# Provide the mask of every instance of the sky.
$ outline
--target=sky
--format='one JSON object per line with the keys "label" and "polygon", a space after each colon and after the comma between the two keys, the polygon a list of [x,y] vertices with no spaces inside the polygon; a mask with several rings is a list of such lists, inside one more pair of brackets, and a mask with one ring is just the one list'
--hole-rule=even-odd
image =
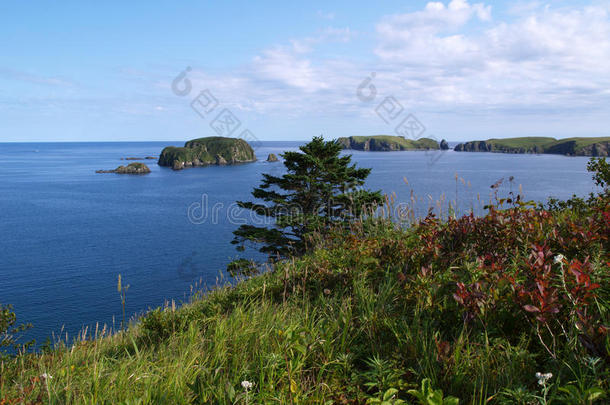
{"label": "sky", "polygon": [[[6,1],[0,2],[0,142],[109,141],[181,141],[204,136],[245,134],[260,140],[306,140],[319,134],[331,139],[341,136],[397,133],[404,122],[415,120],[421,128],[417,135],[454,141],[521,136],[610,136],[610,1],[423,1],[309,1],[305,3],[265,1],[112,1],[96,2]],[[217,126],[228,118],[233,125]]]}

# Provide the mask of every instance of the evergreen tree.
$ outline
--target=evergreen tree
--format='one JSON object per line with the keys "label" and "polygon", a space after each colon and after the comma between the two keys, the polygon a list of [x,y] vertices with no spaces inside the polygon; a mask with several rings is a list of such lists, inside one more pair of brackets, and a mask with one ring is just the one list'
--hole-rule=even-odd
{"label": "evergreen tree", "polygon": [[314,231],[323,232],[331,226],[345,225],[359,217],[366,209],[381,203],[382,199],[381,193],[358,189],[365,181],[371,170],[366,168],[357,168],[355,164],[351,164],[351,155],[339,156],[343,146],[336,141],[326,141],[321,137],[314,137],[312,141],[299,148],[301,152],[286,152],[282,155],[287,173],[280,177],[264,173],[262,183],[251,194],[261,202],[237,202],[239,206],[253,211],[273,223],[268,227],[260,227],[252,225],[241,225],[234,233],[235,237],[232,244],[240,244],[242,250],[245,242],[251,242],[262,245],[260,251],[272,257],[283,257],[302,254],[307,250],[306,235]]}

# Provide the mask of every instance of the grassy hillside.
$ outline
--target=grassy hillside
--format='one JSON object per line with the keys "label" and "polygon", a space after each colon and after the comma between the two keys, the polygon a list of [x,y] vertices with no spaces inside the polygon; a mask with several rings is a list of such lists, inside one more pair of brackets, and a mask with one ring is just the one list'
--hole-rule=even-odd
{"label": "grassy hillside", "polygon": [[442,221],[433,215],[405,230],[384,218],[354,224],[347,235],[339,231],[318,237],[313,253],[278,264],[272,271],[231,286],[219,287],[204,296],[195,295],[190,303],[178,309],[171,306],[153,311],[123,333],[76,341],[74,345],[4,360],[0,369],[0,403],[52,403],[285,404],[296,403],[349,404],[380,403],[385,395],[388,404],[418,403],[414,391],[424,384],[460,399],[462,403],[538,403],[540,398],[553,399],[558,403],[584,403],[597,398],[599,402],[609,387],[610,261],[607,238],[610,233],[610,202],[606,196],[588,208],[577,211],[538,211],[517,204],[504,210],[492,209],[483,219],[470,216]]}
{"label": "grassy hillside", "polygon": [[439,145],[437,141],[427,138],[421,138],[416,140],[408,139],[399,136],[381,135],[376,135],[372,136],[355,136],[338,138],[338,141],[343,144],[344,148],[349,149],[373,151],[388,151],[411,150],[418,150],[439,149]]}
{"label": "grassy hillside", "polygon": [[537,146],[546,147],[558,141],[554,138],[548,137],[515,137],[517,138],[494,139],[490,139],[486,142],[493,144],[499,147],[514,148],[526,148],[528,149]]}
{"label": "grassy hillside", "polygon": [[460,144],[455,147],[455,151],[475,151],[513,153],[545,153],[571,155],[586,156],[608,156],[610,149],[610,137],[584,138],[569,138],[557,140],[558,139],[547,137],[517,137],[519,138],[489,139],[485,141],[473,141]]}

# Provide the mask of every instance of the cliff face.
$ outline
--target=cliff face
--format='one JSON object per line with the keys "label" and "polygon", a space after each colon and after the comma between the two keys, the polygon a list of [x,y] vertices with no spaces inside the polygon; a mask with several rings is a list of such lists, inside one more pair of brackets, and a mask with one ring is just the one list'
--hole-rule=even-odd
{"label": "cliff face", "polygon": [[434,140],[427,138],[421,138],[417,140],[411,140],[396,136],[379,135],[379,136],[362,136],[342,137],[337,140],[342,144],[344,149],[349,149],[365,151],[393,151],[416,150],[422,150],[439,149],[439,144]]}
{"label": "cliff face", "polygon": [[179,170],[190,167],[213,165],[223,165],[252,162],[257,160],[254,152],[250,145],[244,140],[235,138],[215,137],[208,137],[196,139],[186,142],[184,147],[168,147],[164,148],[159,158],[158,165],[163,166],[171,167],[175,170]]}
{"label": "cliff face", "polygon": [[610,148],[610,138],[574,138],[558,140],[551,138],[544,138],[525,137],[521,138],[497,139],[490,139],[486,141],[474,141],[457,144],[454,151],[475,152],[519,153],[548,154],[559,154],[573,156],[609,156]]}
{"label": "cliff face", "polygon": [[480,152],[491,152],[491,147],[484,141],[470,141],[472,142],[461,143],[455,146],[454,149],[456,151]]}
{"label": "cliff face", "polygon": [[584,156],[607,157],[609,156],[610,146],[610,141],[591,143],[587,145],[579,145],[577,140],[568,140],[566,141],[558,143],[547,149],[547,153],[561,154],[575,156]]}

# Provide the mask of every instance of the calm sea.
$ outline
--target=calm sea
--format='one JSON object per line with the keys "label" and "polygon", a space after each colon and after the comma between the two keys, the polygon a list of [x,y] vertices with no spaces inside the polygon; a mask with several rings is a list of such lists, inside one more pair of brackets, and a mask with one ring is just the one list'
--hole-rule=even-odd
{"label": "calm sea", "polygon": [[[63,331],[73,336],[85,325],[120,323],[121,303],[116,289],[117,275],[122,274],[123,283],[130,285],[127,295],[127,313],[132,315],[163,304],[167,300],[183,300],[188,297],[190,286],[200,279],[213,285],[227,263],[238,254],[230,243],[232,231],[249,216],[233,206],[235,200],[248,199],[251,189],[259,183],[262,173],[282,174],[283,164],[263,162],[268,154],[297,149],[299,142],[263,142],[256,152],[261,162],[236,166],[197,168],[177,172],[157,166],[154,160],[146,161],[153,173],[145,176],[95,174],[96,169],[112,169],[125,162],[120,157],[157,156],[165,145],[182,145],[175,142],[148,142],[144,143],[54,143],[0,144],[0,303],[13,305],[20,321],[31,322],[35,327],[27,334],[41,342],[53,332]],[[420,212],[425,213],[431,201],[442,197],[455,200],[457,175],[457,192],[460,210],[480,206],[477,195],[483,200],[490,199],[490,185],[504,177],[500,195],[522,188],[526,199],[543,201],[550,197],[566,198],[574,194],[584,196],[595,189],[590,175],[586,171],[586,158],[545,155],[515,155],[447,152],[441,153],[409,152],[352,152],[354,159],[360,166],[373,168],[367,187],[396,195],[397,203],[410,201],[412,190],[418,199]]]}

